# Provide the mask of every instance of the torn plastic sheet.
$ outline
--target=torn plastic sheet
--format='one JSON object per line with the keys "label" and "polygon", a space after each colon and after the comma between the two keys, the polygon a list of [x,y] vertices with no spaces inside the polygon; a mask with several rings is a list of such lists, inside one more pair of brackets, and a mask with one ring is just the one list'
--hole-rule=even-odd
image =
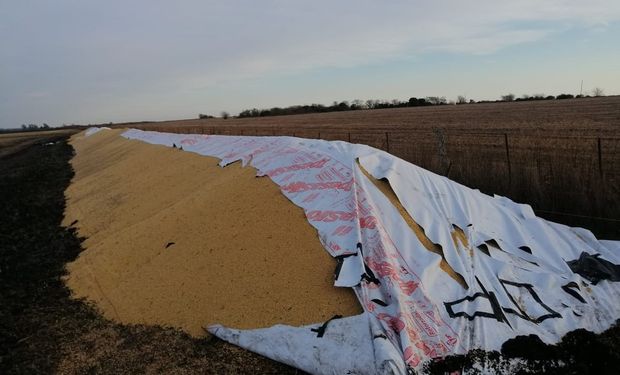
{"label": "torn plastic sheet", "polygon": [[[219,158],[223,166],[238,160],[257,169],[259,176],[267,176],[278,185],[285,196],[303,209],[327,251],[338,260],[336,286],[353,287],[365,312],[361,316],[334,320],[328,324],[325,337],[318,338],[308,327],[277,326],[258,330],[234,330],[218,326],[210,329],[215,335],[266,356],[313,373],[341,373],[340,370],[383,373],[403,373],[409,368],[418,368],[431,358],[464,353],[471,349],[498,350],[503,342],[518,335],[537,334],[544,342],[555,343],[567,332],[581,327],[598,333],[609,327],[620,315],[620,284],[605,279],[595,285],[572,271],[566,262],[578,258],[581,253],[596,254],[615,265],[620,263],[617,241],[599,241],[587,230],[558,224],[536,217],[529,206],[515,203],[504,197],[492,197],[425,170],[384,152],[364,145],[287,137],[259,137],[171,134],[131,129],[123,133],[124,137],[167,146],[182,146],[183,150]],[[408,216],[422,227],[427,240],[440,247],[442,255],[428,250],[410,226],[406,218],[365,173],[376,179],[386,179]],[[366,365],[371,359],[375,366]]]}
{"label": "torn plastic sheet", "polygon": [[[373,343],[376,339],[380,342],[386,340],[382,335],[373,338],[369,319],[373,319],[372,315],[364,313],[360,315],[332,320],[327,327],[323,336],[319,337],[314,330],[319,324],[297,327],[278,325],[269,328],[250,330],[238,330],[216,325],[209,327],[209,332],[224,340],[275,360],[286,363],[309,373],[331,374],[335,375],[346,374],[354,374],[401,373],[405,371],[400,355],[395,355],[391,358],[383,358],[379,361],[375,360],[374,347]],[[388,350],[382,350],[386,354],[398,354]],[[384,367],[378,369],[378,364]]]}

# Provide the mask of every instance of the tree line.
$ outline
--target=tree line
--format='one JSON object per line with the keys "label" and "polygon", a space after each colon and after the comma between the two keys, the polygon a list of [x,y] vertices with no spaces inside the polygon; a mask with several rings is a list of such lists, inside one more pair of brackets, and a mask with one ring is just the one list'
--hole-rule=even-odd
{"label": "tree line", "polygon": [[8,129],[4,129],[0,128],[0,132],[4,133],[19,132],[38,131],[51,129],[51,128],[48,124],[44,123],[40,126],[36,124],[22,124],[20,128]]}
{"label": "tree line", "polygon": [[[237,117],[241,118],[275,116],[305,114],[330,112],[395,108],[426,106],[456,105],[481,103],[531,101],[544,100],[557,100],[588,97],[592,97],[589,95],[576,95],[563,93],[556,96],[539,94],[518,97],[510,93],[502,96],[497,100],[481,100],[477,101],[469,99],[462,95],[458,96],[456,101],[449,101],[443,96],[429,96],[422,98],[413,97],[406,101],[395,99],[390,101],[384,100],[369,100],[335,101],[330,105],[317,104],[303,105],[296,105],[285,107],[275,107],[264,109],[260,109],[254,108],[241,111]],[[603,96],[603,90],[599,88],[595,88],[592,92],[592,96]],[[199,114],[199,119],[209,119],[215,117],[207,114]],[[221,118],[227,119],[231,115],[227,112],[221,112]]]}
{"label": "tree line", "polygon": [[330,112],[359,110],[393,108],[440,105],[447,105],[449,101],[444,97],[435,97],[417,98],[413,97],[406,101],[402,101],[395,99],[390,101],[380,100],[368,100],[364,101],[357,99],[350,102],[349,101],[333,102],[332,105],[315,104],[307,105],[297,105],[286,107],[275,107],[268,109],[259,109],[255,108],[242,111],[237,116],[241,118],[248,117],[256,117],[301,114]]}

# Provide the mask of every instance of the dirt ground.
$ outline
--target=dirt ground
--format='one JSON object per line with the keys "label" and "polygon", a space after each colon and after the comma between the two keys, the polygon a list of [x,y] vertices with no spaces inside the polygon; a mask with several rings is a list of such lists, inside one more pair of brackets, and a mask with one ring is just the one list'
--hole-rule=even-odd
{"label": "dirt ground", "polygon": [[65,204],[64,192],[74,174],[69,163],[73,150],[64,139],[52,145],[35,144],[16,153],[0,158],[0,225],[0,346],[0,374],[58,373],[63,374],[101,373],[106,374],[133,373],[165,373],[180,374],[197,373],[220,374],[297,374],[301,372],[230,345],[216,339],[196,339],[179,330],[154,326],[116,324],[104,318],[92,307],[79,300],[73,300],[61,279],[65,273],[65,264],[75,259],[81,251],[81,240],[73,230],[61,226]]}
{"label": "dirt ground", "polygon": [[[584,329],[580,329],[567,333],[557,345],[550,345],[543,343],[537,335],[519,336],[504,343],[500,351],[487,352],[480,350],[473,350],[466,354],[453,356],[427,363],[424,369],[424,373],[437,374],[457,373],[466,369],[469,374],[476,374],[483,373],[479,368],[483,366],[493,373],[513,373],[517,375],[534,374],[547,374],[562,375],[566,374],[585,375],[616,375],[620,364],[620,319],[615,325],[600,334],[595,334]],[[511,365],[515,360],[520,362],[518,366]]]}

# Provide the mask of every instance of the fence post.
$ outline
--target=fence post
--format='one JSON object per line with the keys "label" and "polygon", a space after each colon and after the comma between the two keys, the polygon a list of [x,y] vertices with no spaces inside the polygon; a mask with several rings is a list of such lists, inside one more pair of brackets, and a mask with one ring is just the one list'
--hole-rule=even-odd
{"label": "fence post", "polygon": [[508,135],[506,132],[504,135],[505,140],[506,156],[507,163],[508,167],[509,186],[507,187],[510,189],[512,185],[512,181],[511,176],[512,175],[511,170],[511,165],[509,149]]}
{"label": "fence post", "polygon": [[386,152],[390,153],[389,140],[389,132],[386,131],[385,133],[386,147]]}
{"label": "fence post", "polygon": [[599,168],[599,172],[601,177],[603,176],[603,172],[602,155],[601,138],[599,137],[597,138],[598,146],[598,156]]}

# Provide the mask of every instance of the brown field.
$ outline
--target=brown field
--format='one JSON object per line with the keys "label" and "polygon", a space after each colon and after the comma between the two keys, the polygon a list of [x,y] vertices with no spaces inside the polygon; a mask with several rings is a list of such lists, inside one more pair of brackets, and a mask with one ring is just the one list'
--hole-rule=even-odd
{"label": "brown field", "polygon": [[528,102],[496,103],[432,107],[421,107],[238,119],[192,119],[186,120],[119,124],[115,125],[170,132],[242,135],[285,135],[362,143],[382,149],[420,166],[482,191],[507,196],[519,202],[531,204],[539,215],[572,225],[583,226],[606,238],[620,238],[620,96],[610,97]]}
{"label": "brown field", "polygon": [[38,142],[43,142],[47,140],[51,141],[55,138],[65,135],[76,133],[80,129],[63,129],[59,130],[37,131],[13,133],[0,133],[0,157],[6,156],[27,148],[29,146]]}
{"label": "brown field", "polygon": [[541,101],[436,106],[337,112],[300,115],[264,117],[258,118],[230,118],[226,120],[218,118],[201,120],[195,119],[141,123],[129,123],[125,125],[148,126],[199,127],[208,129],[245,130],[250,134],[257,129],[262,133],[274,132],[291,134],[301,130],[311,133],[322,131],[338,133],[365,131],[383,132],[388,131],[431,131],[438,127],[450,131],[521,134],[529,135],[533,132],[549,135],[574,136],[590,135],[603,136],[619,136],[618,131],[620,124],[620,96],[563,100]]}

